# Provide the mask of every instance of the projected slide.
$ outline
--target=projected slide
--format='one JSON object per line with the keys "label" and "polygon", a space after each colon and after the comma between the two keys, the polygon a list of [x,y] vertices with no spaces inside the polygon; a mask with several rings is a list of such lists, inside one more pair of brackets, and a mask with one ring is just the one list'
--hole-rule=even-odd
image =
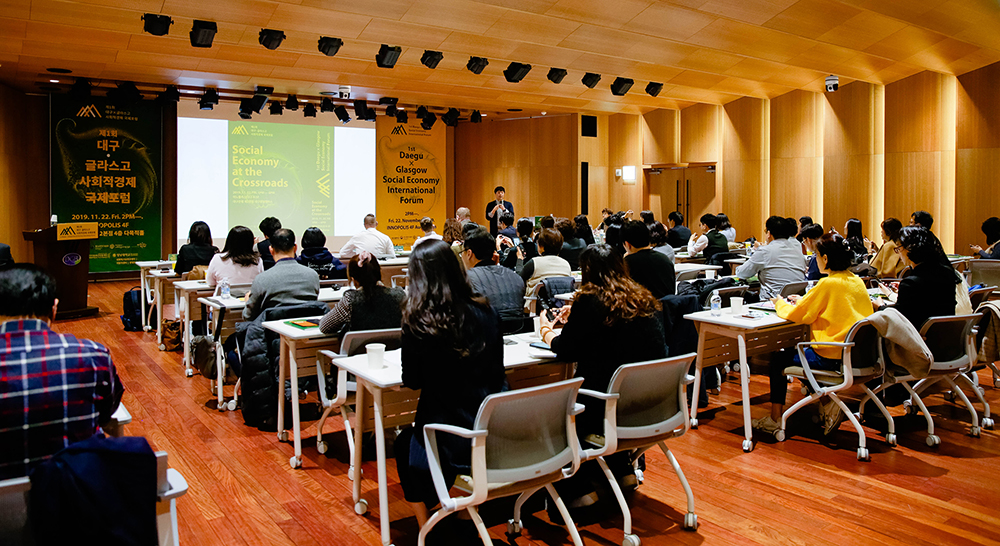
{"label": "projected slide", "polygon": [[183,240],[192,221],[203,220],[208,222],[216,239],[224,238],[230,227],[243,224],[257,232],[257,226],[264,217],[275,216],[299,235],[309,226],[320,227],[327,236],[352,235],[361,230],[363,215],[374,211],[375,129],[186,118],[178,118],[178,238]]}

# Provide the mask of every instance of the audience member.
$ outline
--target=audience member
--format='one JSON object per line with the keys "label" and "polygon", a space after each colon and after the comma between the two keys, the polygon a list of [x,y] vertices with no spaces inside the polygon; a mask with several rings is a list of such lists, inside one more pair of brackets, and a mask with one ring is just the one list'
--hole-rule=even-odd
{"label": "audience member", "polygon": [[305,230],[301,239],[302,247],[297,260],[300,264],[319,271],[330,271],[334,276],[337,272],[341,272],[340,279],[347,267],[340,260],[333,256],[326,247],[326,236],[319,227],[311,227]]}
{"label": "audience member", "polygon": [[628,220],[622,228],[622,233],[627,254],[625,260],[629,275],[635,281],[649,290],[657,300],[675,293],[676,284],[674,264],[667,256],[650,248],[650,231],[644,223],[638,221]]}
{"label": "audience member", "polygon": [[444,236],[436,234],[435,230],[436,226],[432,218],[426,216],[421,219],[420,224],[421,230],[423,231],[424,235],[416,239],[411,248],[415,247],[423,241],[435,239],[442,240]]}
{"label": "audience member", "polygon": [[717,228],[719,232],[725,236],[728,242],[735,242],[736,236],[736,230],[731,224],[727,215],[723,213],[719,213],[717,216],[718,221]]}
{"label": "audience member", "polygon": [[686,246],[691,236],[691,230],[684,226],[684,215],[678,211],[672,211],[667,217],[669,228],[667,232],[667,244],[673,248],[682,248]]}
{"label": "audience member", "polygon": [[[405,427],[394,442],[396,465],[405,500],[411,505],[420,527],[427,521],[428,511],[438,503],[428,464],[423,428],[427,423],[439,423],[472,429],[480,405],[486,396],[501,391],[505,386],[504,347],[497,315],[483,298],[474,295],[472,287],[446,244],[438,241],[429,241],[414,249],[409,261],[409,295],[403,307],[401,356],[403,386],[421,390],[413,427]],[[448,434],[440,434],[438,438],[439,455],[445,483],[451,484],[458,474],[470,474],[470,441]]]}
{"label": "audience member", "polygon": [[626,250],[624,246],[624,240],[622,234],[623,221],[617,221],[621,219],[616,217],[616,221],[608,224],[605,230],[605,243],[611,246],[613,250],[623,257],[625,256]]}
{"label": "audience member", "polygon": [[353,330],[369,330],[399,328],[401,323],[401,305],[407,295],[402,288],[386,288],[381,281],[381,268],[377,259],[367,252],[363,252],[351,258],[348,265],[348,278],[354,288],[345,291],[341,299],[320,321],[320,330],[327,334],[335,334]]}
{"label": "audience member", "polygon": [[573,220],[576,226],[576,236],[584,240],[584,241],[588,246],[595,243],[593,228],[590,225],[587,216],[583,214],[576,215]]}
{"label": "audience member", "polygon": [[569,263],[559,255],[563,242],[562,235],[556,229],[544,228],[540,233],[536,244],[540,254],[529,261],[525,262],[520,274],[526,283],[525,296],[532,296],[535,288],[544,278],[571,275],[571,268]]}
{"label": "audience member", "polygon": [[656,221],[654,215],[653,211],[649,210],[640,211],[640,218],[643,223],[648,227],[650,226]]}
{"label": "audience member", "polygon": [[209,225],[203,221],[197,221],[190,225],[188,243],[181,246],[178,251],[174,269],[175,273],[180,274],[188,273],[196,266],[208,266],[215,254],[219,252],[218,248],[214,246]]}
{"label": "audience member", "polygon": [[55,280],[32,265],[19,265],[0,273],[0,406],[0,480],[27,476],[34,467],[71,444],[90,438],[108,422],[119,404],[123,390],[108,348],[100,344],[68,334],[59,334],[50,328],[58,307]]}
{"label": "audience member", "polygon": [[556,222],[555,228],[559,231],[563,238],[563,245],[558,255],[564,259],[569,263],[572,270],[578,270],[579,255],[587,246],[586,242],[576,234],[576,226],[572,219],[564,218],[559,218]]}
{"label": "audience member", "polygon": [[542,217],[539,221],[539,232],[544,229],[555,229],[556,218],[550,214]]}
{"label": "audience member", "polygon": [[824,229],[818,224],[810,224],[801,228],[797,238],[813,256],[807,257],[808,264],[806,274],[806,280],[815,281],[827,276],[821,272],[816,258],[816,245],[821,237],[824,235]]}
{"label": "audience member", "polygon": [[717,230],[718,220],[717,215],[705,214],[700,219],[700,228],[701,234],[692,233],[688,243],[688,255],[694,256],[701,252],[705,259],[709,259],[717,253],[728,252],[728,241],[724,235]]}
{"label": "audience member", "polygon": [[650,236],[650,244],[653,250],[667,256],[673,264],[675,257],[675,252],[672,246],[668,242],[668,233],[664,225],[658,221],[649,226]]}
{"label": "audience member", "polygon": [[920,210],[922,211],[917,211],[911,214],[910,226],[922,227],[930,231],[934,222],[933,218],[929,212]]}
{"label": "audience member", "polygon": [[304,302],[315,301],[318,297],[320,287],[318,274],[313,270],[298,263],[295,258],[297,250],[294,231],[283,228],[274,232],[270,239],[272,254],[276,261],[273,268],[258,275],[253,281],[242,315],[243,321],[252,321],[265,310],[281,305],[292,305]]}
{"label": "audience member", "polygon": [[765,239],[767,243],[756,250],[748,260],[734,271],[737,277],[745,280],[756,275],[761,283],[760,298],[764,300],[778,296],[785,285],[794,282],[799,282],[805,277],[806,265],[800,243],[793,238],[797,229],[796,225],[779,216],[770,216],[765,223]]}
{"label": "audience member", "polygon": [[523,309],[524,305],[525,283],[519,275],[512,270],[501,265],[495,265],[492,260],[495,244],[494,238],[483,228],[479,228],[470,234],[465,240],[462,257],[473,291],[486,297],[491,307],[499,314],[502,332],[512,333],[520,330],[524,317]]}
{"label": "audience member", "polygon": [[259,223],[259,228],[265,239],[257,244],[257,251],[261,258],[265,271],[274,265],[275,261],[270,251],[270,238],[276,230],[282,227],[280,220],[274,217],[266,217]]}
{"label": "audience member", "polygon": [[876,252],[875,256],[871,259],[870,264],[872,268],[876,269],[879,278],[898,278],[906,266],[897,250],[899,243],[900,230],[904,227],[898,219],[889,217],[881,223],[881,236],[883,244]]}
{"label": "audience member", "polygon": [[514,246],[505,250],[501,257],[500,263],[520,275],[524,264],[528,262],[538,255],[536,243],[533,240],[534,222],[529,218],[524,217],[518,220],[517,225],[517,240]]}
{"label": "audience member", "polygon": [[905,316],[918,331],[931,316],[955,316],[956,300],[956,285],[961,283],[960,277],[949,264],[939,241],[930,231],[922,227],[909,226],[900,229],[899,244],[896,250],[906,264],[912,266],[912,271],[899,282],[895,309]]}
{"label": "audience member", "polygon": [[809,225],[814,224],[813,220],[811,216],[801,216],[798,221],[799,225],[799,232],[804,228]]}
{"label": "audience member", "polygon": [[456,245],[460,246],[462,243],[462,223],[456,219],[449,218],[446,222],[443,232],[442,239],[445,242],[451,245]]}
{"label": "audience member", "polygon": [[369,214],[364,217],[364,231],[354,236],[340,249],[339,256],[343,259],[348,259],[364,251],[369,253],[377,258],[396,257],[392,240],[388,236],[377,229],[378,223],[374,214]]}
{"label": "audience member", "polygon": [[[254,239],[252,231],[244,226],[235,226],[229,232],[222,252],[214,255],[209,264],[206,274],[206,281],[208,285],[214,287],[226,278],[231,285],[251,284],[258,274],[264,271],[263,260],[259,253],[254,248]],[[268,250],[271,242],[268,240]]]}
{"label": "audience member", "polygon": [[518,236],[514,226],[515,220],[515,216],[510,212],[505,210],[500,213],[498,221],[499,227],[498,236],[503,236],[513,240]]}
{"label": "audience member", "polygon": [[15,263],[12,257],[10,246],[4,243],[0,243],[0,271],[3,271],[12,267]]}
{"label": "audience member", "polygon": [[984,221],[981,228],[986,237],[987,248],[984,249],[978,245],[970,244],[970,248],[974,254],[974,257],[989,259],[1000,259],[1000,229],[1000,218],[992,217]]}
{"label": "audience member", "polygon": [[602,219],[601,223],[597,227],[598,230],[603,230],[607,228],[608,222],[607,223],[608,218],[612,216],[615,212],[611,209],[606,207],[602,209],[601,213],[602,215]]}
{"label": "audience member", "polygon": [[467,207],[459,207],[456,211],[455,219],[461,224],[471,221],[471,210]]}
{"label": "audience member", "polygon": [[850,218],[845,225],[845,241],[854,256],[853,264],[855,265],[864,262],[868,256],[868,250],[865,237],[863,233],[862,222],[856,218]]}
{"label": "audience member", "polygon": [[486,205],[486,217],[489,222],[489,226],[490,234],[496,237],[499,232],[498,223],[500,213],[504,210],[508,211],[513,218],[514,212],[513,205],[509,202],[504,200],[505,194],[505,188],[502,186],[498,186],[494,189],[495,199]]}

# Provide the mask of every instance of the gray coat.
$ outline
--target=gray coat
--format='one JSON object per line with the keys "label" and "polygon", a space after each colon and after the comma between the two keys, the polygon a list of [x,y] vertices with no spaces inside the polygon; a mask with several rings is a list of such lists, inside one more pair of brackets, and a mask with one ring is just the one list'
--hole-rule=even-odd
{"label": "gray coat", "polygon": [[525,287],[524,282],[518,274],[503,266],[490,265],[488,266],[477,266],[467,271],[468,277],[474,290],[488,298],[491,306],[497,311],[503,321],[513,320],[517,321],[523,319],[524,295]]}
{"label": "gray coat", "polygon": [[317,300],[320,288],[319,281],[319,275],[314,270],[300,264],[293,258],[280,260],[271,268],[256,276],[252,284],[249,298],[243,312],[242,317],[244,321],[252,321],[264,310],[280,305],[290,305]]}

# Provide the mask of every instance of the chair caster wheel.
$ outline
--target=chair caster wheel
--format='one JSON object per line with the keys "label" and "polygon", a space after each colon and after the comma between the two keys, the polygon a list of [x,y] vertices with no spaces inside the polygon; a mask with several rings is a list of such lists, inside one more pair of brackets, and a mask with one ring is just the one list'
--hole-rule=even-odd
{"label": "chair caster wheel", "polygon": [[522,531],[522,526],[521,522],[510,519],[507,523],[507,535],[512,536],[519,536]]}
{"label": "chair caster wheel", "polygon": [[739,373],[741,364],[738,362],[734,362],[731,367],[731,370],[736,373]]}
{"label": "chair caster wheel", "polygon": [[283,442],[287,442],[289,437],[288,431],[287,430],[283,430],[278,433],[278,437],[279,441]]}
{"label": "chair caster wheel", "polygon": [[218,411],[222,412],[226,411],[226,403],[224,402],[219,402],[218,401],[217,406]]}
{"label": "chair caster wheel", "polygon": [[947,391],[943,394],[943,398],[948,401],[954,401],[956,397],[955,392],[953,391]]}
{"label": "chair caster wheel", "polygon": [[986,417],[981,420],[981,424],[982,428],[992,430],[994,427],[994,420],[991,418]]}
{"label": "chair caster wheel", "polygon": [[624,540],[623,538],[622,546],[640,546],[640,540],[638,536],[633,534],[628,534],[630,535],[625,535]]}
{"label": "chair caster wheel", "polygon": [[165,351],[166,349],[166,345],[161,343],[158,347],[160,351]]}
{"label": "chair caster wheel", "polygon": [[870,461],[870,455],[868,449],[864,447],[859,447],[857,454],[857,460],[866,462]]}
{"label": "chair caster wheel", "polygon": [[695,430],[698,426],[698,419],[691,419],[690,423],[690,427]]}
{"label": "chair caster wheel", "polygon": [[934,447],[940,445],[941,441],[939,437],[932,434],[927,436],[926,442],[929,447]]}
{"label": "chair caster wheel", "polygon": [[886,441],[888,445],[895,447],[897,444],[897,439],[895,434],[893,433],[889,433],[886,437]]}
{"label": "chair caster wheel", "polygon": [[689,530],[692,531],[697,530],[698,526],[699,526],[697,516],[694,512],[686,513],[683,526],[685,530]]}
{"label": "chair caster wheel", "polygon": [[634,473],[636,477],[638,485],[642,485],[644,481],[644,471],[643,471],[639,469],[635,469]]}
{"label": "chair caster wheel", "polygon": [[906,415],[914,415],[919,412],[919,408],[913,404],[911,400],[906,400],[908,401],[904,401],[903,405]]}
{"label": "chair caster wheel", "polygon": [[976,438],[980,437],[981,433],[981,430],[979,426],[971,426],[969,432],[971,436]]}
{"label": "chair caster wheel", "polygon": [[300,468],[302,465],[302,461],[300,457],[294,457],[294,456],[289,459],[290,466],[294,469],[295,468]]}
{"label": "chair caster wheel", "polygon": [[228,401],[227,407],[229,411],[235,411],[237,408],[237,401],[235,399]]}
{"label": "chair caster wheel", "polygon": [[784,429],[778,429],[773,434],[776,441],[781,442],[785,441],[786,437],[786,434]]}
{"label": "chair caster wheel", "polygon": [[853,414],[855,418],[859,423],[859,424],[863,424],[864,423],[864,419],[862,414],[857,412]]}
{"label": "chair caster wheel", "polygon": [[362,499],[355,503],[354,510],[357,515],[365,515],[368,511],[368,505],[366,500]]}
{"label": "chair caster wheel", "polygon": [[985,388],[981,386],[977,386],[976,388],[977,388],[980,394],[981,395],[985,395]]}
{"label": "chair caster wheel", "polygon": [[327,452],[328,447],[326,442],[324,441],[320,441],[318,442],[317,443],[317,449],[318,453],[323,454]]}
{"label": "chair caster wheel", "polygon": [[152,330],[152,327],[148,325],[142,327],[144,332],[148,332]]}
{"label": "chair caster wheel", "polygon": [[184,370],[184,377],[194,377],[194,370],[190,369],[192,368],[187,368],[189,369]]}
{"label": "chair caster wheel", "polygon": [[745,439],[742,445],[743,451],[748,453],[752,451],[753,449],[753,441],[750,439]]}

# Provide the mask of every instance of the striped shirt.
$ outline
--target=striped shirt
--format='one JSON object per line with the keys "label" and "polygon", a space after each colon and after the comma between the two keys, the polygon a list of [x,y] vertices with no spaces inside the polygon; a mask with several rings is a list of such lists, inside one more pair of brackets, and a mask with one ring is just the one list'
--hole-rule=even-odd
{"label": "striped shirt", "polygon": [[99,430],[99,425],[108,421],[119,403],[123,389],[107,348],[91,340],[81,340],[72,335],[54,333],[45,321],[31,319],[11,321],[0,324],[0,480],[24,476],[36,465],[72,443],[87,439]]}

